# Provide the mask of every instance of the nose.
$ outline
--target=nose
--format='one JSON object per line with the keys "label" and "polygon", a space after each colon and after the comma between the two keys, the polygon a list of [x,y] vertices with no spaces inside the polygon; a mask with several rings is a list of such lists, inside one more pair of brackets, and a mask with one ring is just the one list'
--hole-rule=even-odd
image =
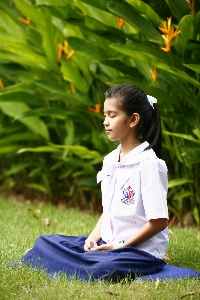
{"label": "nose", "polygon": [[108,119],[109,118],[105,117],[103,124],[105,127],[108,126]]}

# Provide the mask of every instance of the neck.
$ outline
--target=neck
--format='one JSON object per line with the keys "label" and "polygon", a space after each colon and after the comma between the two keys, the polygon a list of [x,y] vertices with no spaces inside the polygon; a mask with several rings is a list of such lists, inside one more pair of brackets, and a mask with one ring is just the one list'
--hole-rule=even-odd
{"label": "neck", "polygon": [[137,139],[133,141],[128,143],[121,143],[121,146],[120,159],[121,160],[132,150],[141,144],[142,143],[138,140],[140,139]]}

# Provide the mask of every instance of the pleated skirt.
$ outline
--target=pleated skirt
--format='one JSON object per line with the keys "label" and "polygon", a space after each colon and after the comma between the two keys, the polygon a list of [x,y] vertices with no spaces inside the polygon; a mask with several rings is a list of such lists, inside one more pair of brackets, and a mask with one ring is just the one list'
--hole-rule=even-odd
{"label": "pleated skirt", "polygon": [[[74,278],[86,281],[92,281],[107,280],[111,282],[117,282],[122,280],[125,278],[134,279],[134,278],[142,275],[153,274],[159,271],[164,267],[165,263],[164,261],[146,252],[136,249],[133,247],[126,247],[113,250],[103,251],[98,252],[94,250],[87,252],[84,251],[84,244],[87,236],[74,236],[52,235],[41,235],[36,241],[33,248],[26,253],[22,258],[23,262],[30,267],[36,269],[41,269],[46,272],[48,276],[53,277],[64,274],[66,276],[70,279]],[[99,241],[98,245],[105,244],[104,240]]]}

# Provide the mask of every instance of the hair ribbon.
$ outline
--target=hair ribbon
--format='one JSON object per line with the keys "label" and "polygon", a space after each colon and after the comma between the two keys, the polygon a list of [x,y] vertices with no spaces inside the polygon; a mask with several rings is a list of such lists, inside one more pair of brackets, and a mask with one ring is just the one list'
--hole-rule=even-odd
{"label": "hair ribbon", "polygon": [[156,103],[157,103],[157,99],[152,96],[148,95],[147,94],[147,98],[149,102],[153,109],[154,109],[153,104]]}

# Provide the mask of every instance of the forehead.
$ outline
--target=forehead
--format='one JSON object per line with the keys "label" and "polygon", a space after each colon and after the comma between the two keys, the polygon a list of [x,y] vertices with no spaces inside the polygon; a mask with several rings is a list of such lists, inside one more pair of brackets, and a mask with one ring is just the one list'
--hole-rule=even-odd
{"label": "forehead", "polygon": [[107,98],[106,100],[105,98],[104,105],[104,112],[109,111],[119,111],[120,109],[118,105],[118,101],[114,98]]}

